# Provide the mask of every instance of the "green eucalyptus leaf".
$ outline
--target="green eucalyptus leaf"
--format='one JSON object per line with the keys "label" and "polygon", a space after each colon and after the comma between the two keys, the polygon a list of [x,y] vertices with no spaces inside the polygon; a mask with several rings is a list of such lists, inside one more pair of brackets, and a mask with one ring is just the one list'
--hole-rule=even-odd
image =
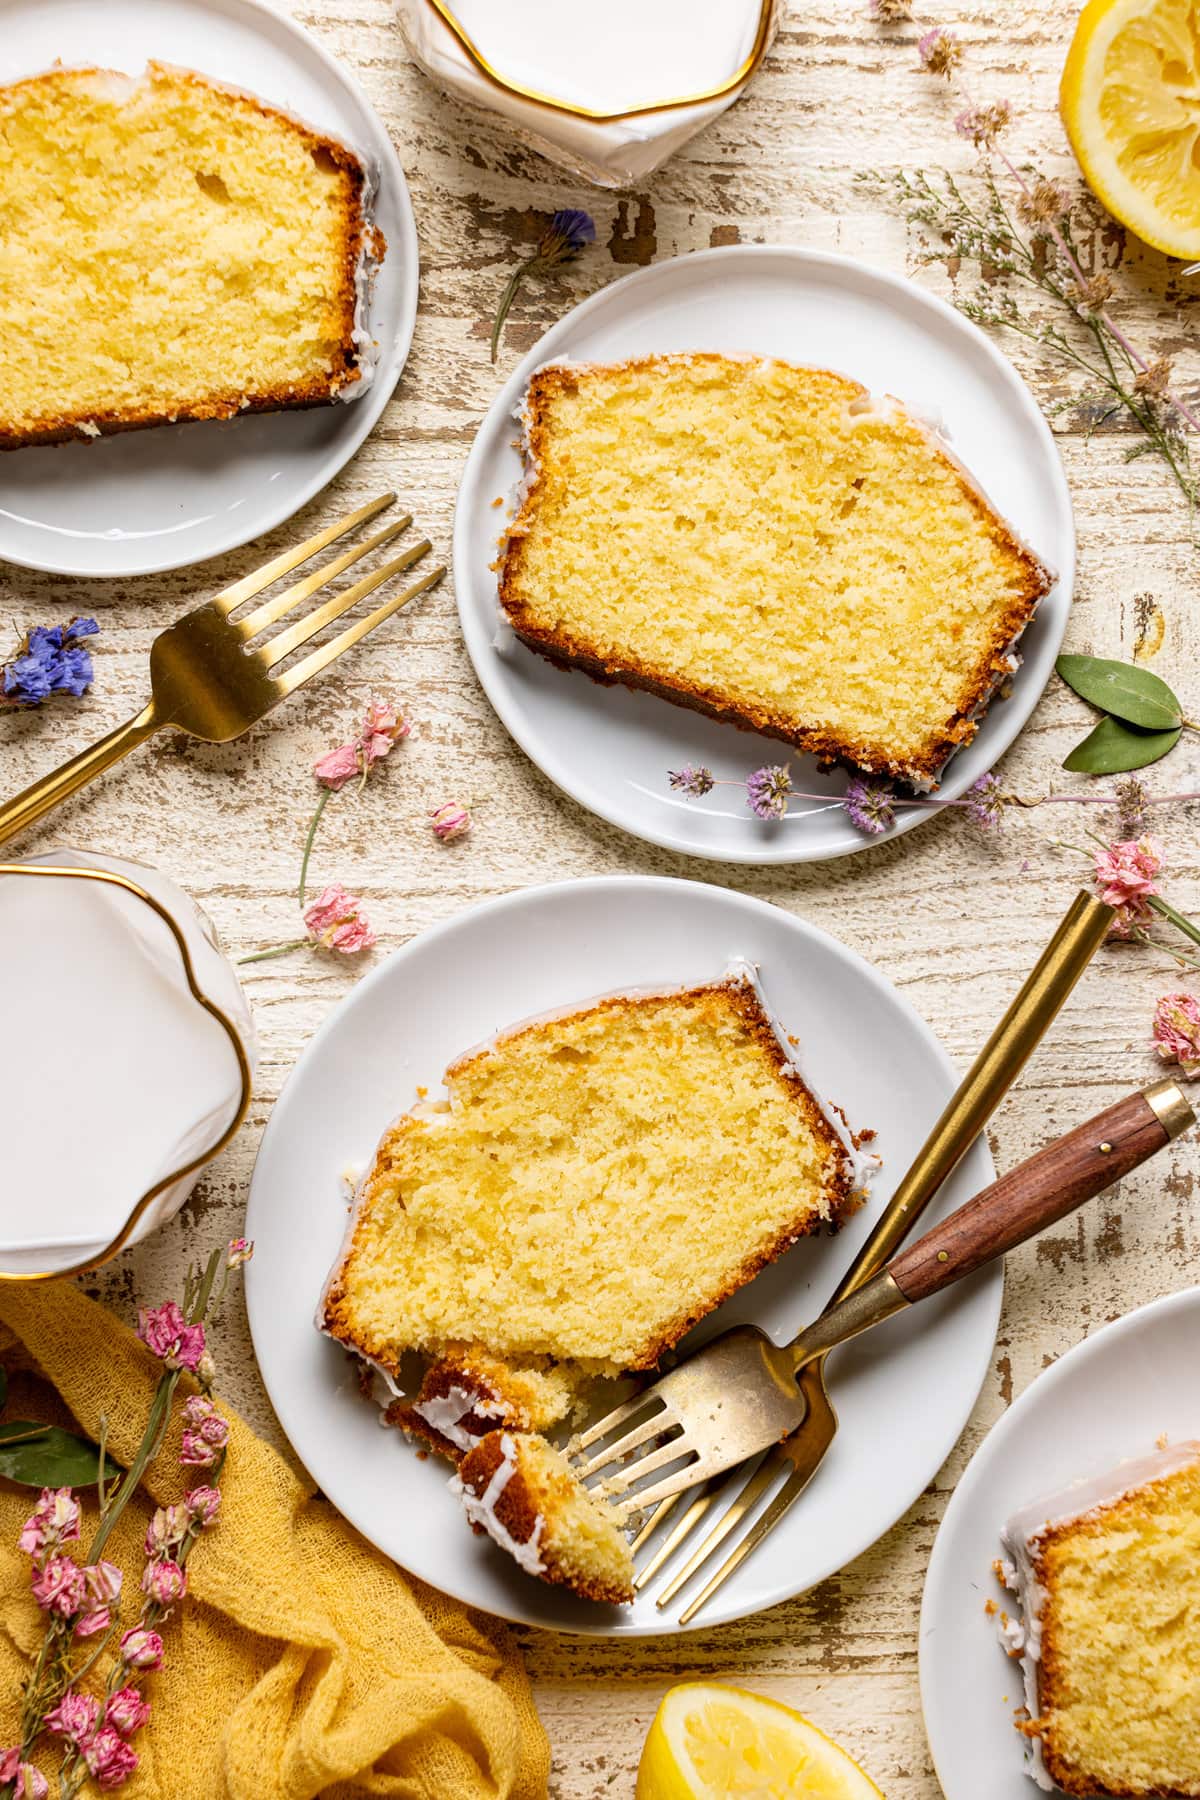
{"label": "green eucalyptus leaf", "polygon": [[1181,727],[1163,731],[1144,731],[1124,724],[1116,718],[1106,716],[1082,742],[1075,747],[1061,765],[1065,770],[1099,775],[1129,772],[1157,761],[1172,749],[1181,735]]}
{"label": "green eucalyptus leaf", "polygon": [[[95,1484],[99,1475],[99,1448],[89,1441],[55,1426],[43,1426],[31,1421],[10,1421],[0,1426],[0,1475],[20,1484],[35,1487],[81,1486]],[[113,1470],[112,1459],[106,1456],[106,1470]]]}
{"label": "green eucalyptus leaf", "polygon": [[1182,723],[1182,710],[1174,694],[1161,678],[1141,666],[1081,655],[1064,655],[1057,658],[1056,669],[1062,679],[1084,700],[1123,721],[1150,731],[1165,732],[1177,728]]}

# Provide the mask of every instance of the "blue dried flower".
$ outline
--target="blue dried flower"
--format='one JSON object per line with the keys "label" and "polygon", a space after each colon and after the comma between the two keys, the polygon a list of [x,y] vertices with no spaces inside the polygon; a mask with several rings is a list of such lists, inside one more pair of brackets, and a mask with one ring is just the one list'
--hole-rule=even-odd
{"label": "blue dried flower", "polygon": [[78,698],[91,686],[93,679],[92,658],[78,640],[97,634],[100,628],[93,618],[75,617],[64,627],[33,627],[27,632],[14,657],[0,668],[0,694],[9,706],[38,707],[54,693],[65,693]]}
{"label": "blue dried flower", "polygon": [[668,771],[670,786],[674,789],[681,791],[690,797],[702,797],[711,791],[714,785],[714,775],[708,767],[685,764],[679,771]]}
{"label": "blue dried flower", "polygon": [[895,822],[894,804],[895,795],[890,783],[878,778],[855,778],[849,783],[843,798],[843,806],[853,825],[859,830],[870,835],[878,835]]}
{"label": "blue dried flower", "polygon": [[555,212],[539,243],[539,256],[548,263],[557,262],[577,253],[586,246],[596,242],[596,228],[593,218],[584,209],[561,209]]}
{"label": "blue dried flower", "polygon": [[786,817],[792,786],[790,772],[786,766],[763,766],[752,772],[746,782],[747,801],[751,811],[760,819],[773,820]]}

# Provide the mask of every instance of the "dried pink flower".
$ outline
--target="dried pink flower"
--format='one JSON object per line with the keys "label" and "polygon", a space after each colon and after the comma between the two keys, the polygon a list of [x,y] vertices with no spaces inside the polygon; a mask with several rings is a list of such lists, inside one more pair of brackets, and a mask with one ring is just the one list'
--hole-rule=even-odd
{"label": "dried pink flower", "polygon": [[83,1572],[73,1560],[64,1556],[54,1556],[34,1571],[31,1584],[33,1595],[39,1607],[44,1611],[52,1612],[63,1618],[71,1618],[81,1609],[85,1598],[85,1588]]}
{"label": "dried pink flower", "polygon": [[187,1577],[185,1569],[173,1560],[165,1558],[147,1563],[141,1583],[143,1591],[162,1607],[169,1606],[183,1598],[187,1590]]}
{"label": "dried pink flower", "polygon": [[228,1437],[228,1425],[224,1419],[215,1414],[206,1418],[196,1427],[183,1429],[180,1460],[184,1466],[209,1467],[215,1462],[220,1451],[225,1447]]}
{"label": "dried pink flower", "polygon": [[313,772],[319,783],[335,792],[360,774],[359,752],[357,744],[348,744],[337,748],[325,754],[314,763]]}
{"label": "dried pink flower", "polygon": [[146,1533],[144,1546],[147,1557],[155,1557],[176,1547],[182,1540],[190,1525],[190,1516],[186,1507],[180,1504],[157,1508],[151,1519]]}
{"label": "dried pink flower", "polygon": [[156,1631],[140,1626],[135,1626],[125,1633],[120,1640],[120,1652],[122,1661],[129,1667],[144,1670],[154,1670],[161,1667],[163,1659],[163,1640]]}
{"label": "dried pink flower", "polygon": [[1134,380],[1134,389],[1137,394],[1150,398],[1163,399],[1168,395],[1173,372],[1173,362],[1168,358],[1163,357],[1154,360],[1144,369],[1139,371]]}
{"label": "dried pink flower", "polygon": [[368,705],[361,736],[359,740],[365,769],[370,769],[374,764],[387,756],[396,743],[408,737],[411,731],[411,724],[389,701],[376,697]]}
{"label": "dried pink flower", "polygon": [[312,940],[321,946],[345,954],[354,954],[371,947],[377,940],[363,912],[361,899],[348,893],[341,884],[331,884],[303,913],[305,925]]}
{"label": "dried pink flower", "polygon": [[473,829],[473,820],[469,809],[457,802],[448,802],[429,813],[431,828],[435,836],[443,842],[454,841],[467,835]]}
{"label": "dried pink flower", "polygon": [[954,124],[957,132],[979,147],[989,147],[1011,122],[1012,110],[1009,101],[1001,101],[984,106],[972,105],[965,108],[955,117]]}
{"label": "dried pink flower", "polygon": [[110,1606],[102,1606],[80,1614],[75,1621],[74,1630],[76,1637],[87,1638],[108,1630],[112,1622],[112,1614]]}
{"label": "dried pink flower", "polygon": [[227,1254],[227,1267],[232,1270],[243,1265],[252,1259],[254,1251],[254,1242],[243,1237],[237,1237],[230,1241]]}
{"label": "dried pink flower", "polygon": [[80,1532],[80,1507],[68,1486],[55,1489],[46,1488],[42,1490],[34,1511],[23,1527],[18,1540],[20,1550],[39,1558],[54,1551],[63,1543],[77,1540]]}
{"label": "dried pink flower", "polygon": [[126,1685],[111,1695],[105,1708],[105,1723],[111,1726],[127,1739],[148,1722],[151,1711],[151,1705],[134,1686]]}
{"label": "dried pink flower", "polygon": [[872,0],[872,15],[879,24],[890,24],[904,22],[912,18],[912,8],[909,0]]}
{"label": "dried pink flower", "polygon": [[1136,927],[1144,927],[1151,920],[1148,898],[1157,893],[1156,878],[1163,866],[1164,852],[1160,842],[1149,835],[1139,839],[1118,842],[1097,852],[1094,857],[1096,885],[1101,898],[1115,909],[1116,915],[1109,935],[1128,940]]}
{"label": "dried pink flower", "polygon": [[84,1568],[84,1578],[87,1592],[90,1599],[99,1605],[107,1605],[118,1600],[122,1591],[123,1577],[121,1570],[111,1562],[102,1560]]}
{"label": "dried pink flower", "polygon": [[163,1360],[168,1368],[196,1371],[205,1350],[205,1332],[202,1324],[189,1324],[177,1302],[169,1301],[155,1309],[141,1309],[136,1333],[152,1352]]}
{"label": "dried pink flower", "polygon": [[216,1406],[212,1399],[206,1395],[191,1395],[185,1402],[183,1409],[183,1417],[186,1424],[192,1426],[198,1426],[216,1414]]}
{"label": "dried pink flower", "polygon": [[210,1486],[199,1486],[190,1490],[185,1496],[184,1504],[191,1518],[201,1529],[206,1528],[214,1522],[221,1505],[221,1495],[219,1490]]}
{"label": "dried pink flower", "polygon": [[1081,282],[1077,280],[1068,285],[1067,294],[1081,312],[1096,314],[1101,312],[1115,290],[1112,278],[1106,272],[1100,272],[1087,277]]}
{"label": "dried pink flower", "polygon": [[949,78],[962,59],[963,47],[954,33],[939,27],[926,32],[917,42],[918,54],[926,70],[933,75]]}
{"label": "dried pink flower", "polygon": [[45,1725],[51,1732],[77,1742],[88,1736],[99,1722],[100,1708],[99,1702],[92,1695],[68,1690],[53,1709],[45,1715]]}
{"label": "dried pink flower", "polygon": [[13,1800],[46,1800],[49,1793],[48,1780],[36,1766],[27,1762],[21,1762],[17,1770],[15,1784],[13,1790]]}
{"label": "dried pink flower", "polygon": [[349,781],[365,774],[378,762],[384,759],[396,743],[409,735],[412,726],[389,701],[376,697],[369,703],[360,733],[356,739],[325,754],[314,765],[314,774],[319,783],[336,792]]}
{"label": "dried pink flower", "polygon": [[1200,1000],[1184,991],[1164,995],[1158,1002],[1154,1017],[1152,1035],[1159,1055],[1165,1060],[1177,1063],[1183,1075],[1190,1079],[1200,1076]]}
{"label": "dried pink flower", "polygon": [[138,1765],[138,1757],[113,1726],[104,1724],[81,1744],[80,1748],[93,1778],[100,1789],[108,1790],[121,1786],[133,1773]]}
{"label": "dried pink flower", "polygon": [[16,1778],[20,1765],[20,1747],[13,1747],[0,1753],[0,1782],[11,1782]]}

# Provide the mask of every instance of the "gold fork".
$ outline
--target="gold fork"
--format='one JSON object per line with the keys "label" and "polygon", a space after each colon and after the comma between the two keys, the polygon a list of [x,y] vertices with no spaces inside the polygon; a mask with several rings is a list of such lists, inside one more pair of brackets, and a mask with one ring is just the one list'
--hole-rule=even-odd
{"label": "gold fork", "polygon": [[[973,1142],[1051,1024],[1109,929],[1111,909],[1082,891],[1075,898],[1056,933],[940,1117],[827,1308],[828,1313],[876,1276]],[[771,1503],[681,1616],[681,1625],[689,1622],[778,1523],[815,1474],[837,1431],[837,1418],[824,1381],[824,1355],[806,1365],[799,1378],[803,1419],[785,1440],[767,1453],[711,1530],[655,1599],[662,1609],[700,1570],[773,1488],[780,1488]],[[634,1580],[639,1592],[697,1534],[702,1522],[726,1490],[717,1479],[699,1489],[667,1496],[655,1507],[634,1540],[634,1552],[642,1550],[680,1504],[685,1510]],[[591,1445],[614,1429],[615,1413],[586,1435]],[[588,1447],[576,1438],[574,1451]]]}
{"label": "gold fork", "polygon": [[162,728],[169,727],[206,742],[223,743],[244,734],[268,712],[446,573],[439,565],[289,668],[273,674],[293,653],[395,575],[419,561],[433,546],[425,538],[305,613],[271,638],[261,635],[359,561],[393,540],[412,524],[411,514],[401,517],[240,618],[231,616],[253,597],[393,504],[397,496],[387,492],[241,579],[183,617],[156,637],[150,653],[151,699],[138,715],[0,807],[0,844],[15,836]]}

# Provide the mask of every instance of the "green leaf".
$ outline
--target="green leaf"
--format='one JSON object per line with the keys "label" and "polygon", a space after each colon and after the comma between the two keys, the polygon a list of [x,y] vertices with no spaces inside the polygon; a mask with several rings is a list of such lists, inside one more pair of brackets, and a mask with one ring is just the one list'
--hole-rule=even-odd
{"label": "green leaf", "polygon": [[0,1366],[0,1408],[2,1410],[7,1401],[8,1387],[6,1371]]}
{"label": "green leaf", "polygon": [[1182,735],[1180,726],[1164,731],[1144,731],[1125,725],[1114,717],[1105,717],[1082,742],[1075,747],[1061,765],[1066,770],[1100,775],[1128,772],[1151,764],[1167,754]]}
{"label": "green leaf", "polygon": [[[43,1426],[31,1421],[11,1421],[0,1426],[0,1475],[20,1484],[35,1487],[77,1486],[95,1484],[99,1474],[99,1449],[89,1441],[54,1426]],[[112,1471],[115,1466],[106,1454],[106,1469]],[[5,1447],[14,1438],[25,1440]]]}
{"label": "green leaf", "polygon": [[1165,732],[1177,728],[1182,723],[1182,710],[1177,699],[1165,682],[1145,668],[1116,661],[1080,655],[1064,655],[1057,658],[1056,669],[1062,679],[1086,701],[1121,720],[1150,731]]}

